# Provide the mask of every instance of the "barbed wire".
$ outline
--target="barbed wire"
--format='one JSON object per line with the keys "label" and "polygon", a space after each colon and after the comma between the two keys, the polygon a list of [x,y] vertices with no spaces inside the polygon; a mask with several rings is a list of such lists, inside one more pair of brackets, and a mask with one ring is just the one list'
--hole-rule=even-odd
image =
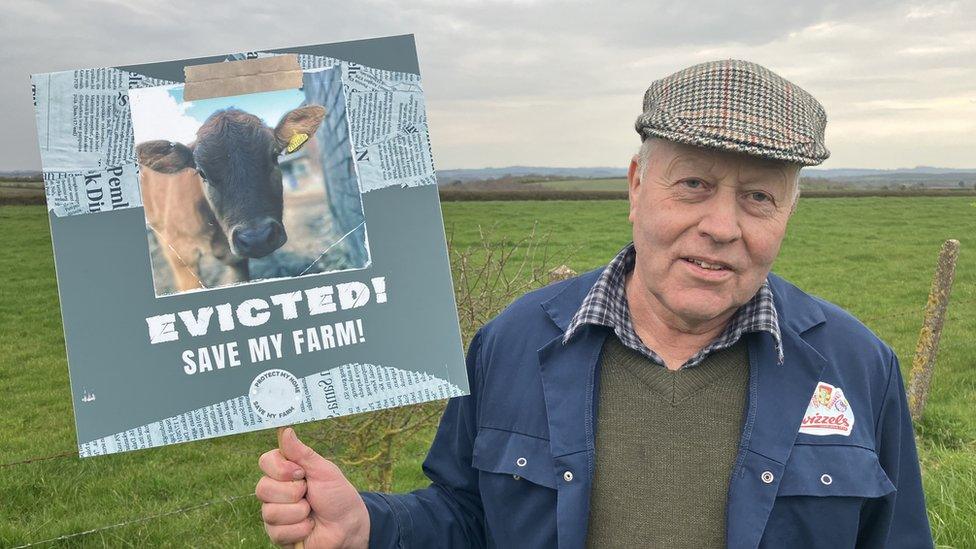
{"label": "barbed wire", "polygon": [[[49,544],[119,528],[193,511],[218,504],[231,503],[242,498],[255,496],[254,492],[232,496],[222,497],[197,504],[153,515],[135,518],[130,520],[73,533],[17,546],[13,549],[21,549],[45,544]],[[0,469],[22,465],[74,456],[79,455],[76,450],[45,456],[28,458],[22,460],[0,464]],[[868,316],[859,318],[863,322],[873,321],[924,314],[925,307],[915,307],[911,309],[890,314]],[[960,300],[954,300],[949,303],[958,305],[976,302],[976,298]]]}
{"label": "barbed wire", "polygon": [[[923,315],[925,311],[925,307],[924,305],[920,307],[916,306],[909,310],[891,314],[877,315],[858,317],[862,322],[888,319],[917,314],[918,315]],[[954,300],[950,299],[948,313],[950,314],[956,312],[953,306],[957,307],[965,304],[976,303],[976,298],[971,298],[967,299],[958,299]]]}
{"label": "barbed wire", "polygon": [[[904,317],[924,314],[925,310],[924,306],[920,307],[916,306],[911,309],[889,314],[857,317],[860,321],[864,323],[900,317]],[[0,464],[0,469],[15,466],[28,464],[67,457],[77,456],[78,452],[74,450],[47,456],[27,458],[19,461]],[[972,298],[961,300],[950,300],[950,312],[952,304],[957,306],[970,303],[976,303],[976,298]]]}
{"label": "barbed wire", "polygon": [[53,455],[38,457],[33,457],[18,461],[0,464],[0,469],[18,465],[28,464],[43,461],[56,459],[64,457],[78,456],[78,450],[72,450]]}
{"label": "barbed wire", "polygon": [[223,503],[230,503],[236,500],[246,497],[254,497],[256,494],[252,493],[243,494],[216,499],[190,506],[149,516],[141,517],[127,521],[95,528],[89,530],[62,535],[57,537],[29,543],[12,548],[15,549],[21,549],[49,543],[54,543],[77,537],[85,536],[108,530],[114,529],[187,512],[196,510],[210,506]]}
{"label": "barbed wire", "polygon": [[862,322],[866,322],[878,320],[882,320],[901,317],[905,317],[918,314],[919,315],[924,313],[924,308],[918,308],[916,307],[910,310],[892,314],[878,315],[862,317],[858,317]]}

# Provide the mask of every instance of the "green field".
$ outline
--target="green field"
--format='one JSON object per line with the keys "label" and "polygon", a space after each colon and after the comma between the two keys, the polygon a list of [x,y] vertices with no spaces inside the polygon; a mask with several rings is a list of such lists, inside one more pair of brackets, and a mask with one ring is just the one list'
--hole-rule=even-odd
{"label": "green field", "polygon": [[626,178],[614,178],[612,179],[584,179],[576,180],[546,181],[538,183],[545,188],[556,190],[575,190],[586,191],[603,190],[626,191],[628,187]]}
{"label": "green field", "polygon": [[44,195],[44,189],[43,182],[19,181],[14,181],[0,180],[0,199],[1,203],[27,199],[43,199]]}
{"label": "green field", "polygon": [[[204,502],[251,492],[259,476],[256,457],[275,445],[273,430],[87,460],[69,457],[9,466],[3,464],[73,451],[75,439],[48,223],[43,206],[0,206],[0,230],[7,240],[0,261],[0,378],[3,408],[0,426],[0,547],[19,545],[165,513]],[[930,519],[939,545],[976,548],[976,384],[976,307],[976,250],[970,236],[976,234],[976,209],[971,198],[908,198],[802,199],[774,270],[804,289],[846,307],[896,349],[905,372],[910,365],[938,249],[945,238],[958,238],[962,244],[953,295],[928,408],[918,430]],[[456,249],[477,245],[485,227],[494,246],[506,248],[534,230],[548,237],[548,252],[555,260],[581,272],[603,264],[630,239],[626,201],[456,202],[443,204],[446,228]],[[65,540],[58,546],[266,546],[257,500],[246,497]],[[429,428],[405,443],[407,457],[397,466],[395,489],[405,490],[425,484],[419,467],[433,431]],[[354,483],[365,489],[357,470],[348,471]],[[299,434],[328,424],[298,427]]]}

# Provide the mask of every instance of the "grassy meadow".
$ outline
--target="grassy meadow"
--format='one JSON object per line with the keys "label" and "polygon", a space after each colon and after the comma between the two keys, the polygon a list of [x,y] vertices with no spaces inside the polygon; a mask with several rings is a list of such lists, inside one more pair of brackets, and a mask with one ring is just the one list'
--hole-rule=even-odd
{"label": "grassy meadow", "polygon": [[[15,465],[9,463],[73,451],[76,443],[48,223],[44,206],[0,206],[0,230],[6,239],[0,261],[0,383],[3,407],[0,427],[0,547],[19,546],[252,492],[258,477],[257,456],[276,445],[273,430],[84,460],[69,456]],[[930,519],[937,544],[948,547],[976,547],[976,340],[976,241],[976,209],[973,198],[922,198],[803,198],[773,270],[805,290],[847,308],[896,349],[907,377],[939,248],[944,239],[955,238],[962,242],[953,294],[925,419],[917,427]],[[582,272],[605,264],[630,238],[626,201],[454,202],[442,204],[446,229],[455,251],[479,245],[485,233],[495,247],[511,247],[534,231],[554,262]],[[256,498],[244,497],[56,542],[58,547],[268,546]],[[433,433],[433,425],[407,440],[395,477],[394,489],[405,490],[426,485],[419,467]],[[368,489],[355,469],[345,471],[359,488]],[[299,434],[328,424],[298,426]]]}
{"label": "grassy meadow", "polygon": [[621,191],[626,191],[628,187],[626,178],[613,178],[611,179],[588,179],[553,181],[546,181],[538,183],[545,188],[557,190],[592,191],[608,190]]}

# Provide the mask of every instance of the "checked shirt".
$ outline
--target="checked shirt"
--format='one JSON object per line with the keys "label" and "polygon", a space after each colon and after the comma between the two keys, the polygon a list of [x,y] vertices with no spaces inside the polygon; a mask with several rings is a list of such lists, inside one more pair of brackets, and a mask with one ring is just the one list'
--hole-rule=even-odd
{"label": "checked shirt", "polygon": [[[636,333],[633,327],[625,291],[625,275],[633,270],[636,258],[636,251],[632,241],[616,255],[590,290],[568,326],[562,342],[568,342],[583,324],[592,324],[610,327],[624,345],[642,354],[661,366],[665,365],[664,360],[654,351],[646,346]],[[782,340],[773,295],[766,279],[763,283],[752,299],[738,309],[721,335],[700,350],[683,364],[681,368],[689,368],[700,364],[709,354],[733,346],[745,333],[761,331],[769,332],[775,340],[779,363],[783,363]]]}

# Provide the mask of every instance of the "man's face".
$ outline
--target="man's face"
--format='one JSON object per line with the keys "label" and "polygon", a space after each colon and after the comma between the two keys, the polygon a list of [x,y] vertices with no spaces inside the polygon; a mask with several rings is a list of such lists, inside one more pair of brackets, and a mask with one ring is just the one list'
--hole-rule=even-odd
{"label": "man's face", "polygon": [[[730,314],[757,293],[777,256],[791,212],[792,182],[799,167],[748,156],[657,140],[652,147],[643,176],[638,172],[636,156],[630,167],[629,178],[630,215],[637,258],[634,273],[636,287],[648,293],[644,301],[659,315],[688,326],[695,326]],[[694,261],[704,261],[710,264],[702,266]]]}

